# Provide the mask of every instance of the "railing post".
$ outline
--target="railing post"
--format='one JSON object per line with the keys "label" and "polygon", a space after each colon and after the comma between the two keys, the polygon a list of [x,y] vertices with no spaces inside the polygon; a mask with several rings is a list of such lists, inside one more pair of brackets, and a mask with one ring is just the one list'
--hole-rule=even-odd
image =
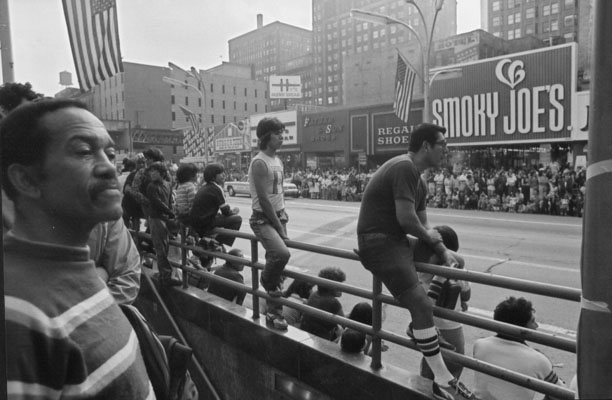
{"label": "railing post", "polygon": [[[255,292],[259,287],[259,276],[258,269],[254,267],[251,267],[252,283],[252,287]],[[259,307],[259,296],[253,295],[252,299],[253,315],[253,319],[258,319],[260,314]],[[258,260],[258,244],[257,240],[251,240],[251,259],[252,263],[256,263]]]}
{"label": "railing post", "polygon": [[381,358],[382,344],[382,340],[378,334],[382,328],[382,302],[380,298],[382,291],[382,283],[380,279],[374,276],[373,277],[373,301],[372,306],[373,310],[372,323],[372,327],[375,333],[372,342],[372,357],[371,368],[377,370],[382,368]]}

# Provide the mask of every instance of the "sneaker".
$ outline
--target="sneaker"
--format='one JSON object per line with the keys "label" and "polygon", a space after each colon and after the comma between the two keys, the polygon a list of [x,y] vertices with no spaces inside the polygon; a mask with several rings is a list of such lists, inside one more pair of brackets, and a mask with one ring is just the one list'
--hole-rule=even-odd
{"label": "sneaker", "polygon": [[477,398],[470,390],[466,388],[464,384],[456,378],[450,381],[449,381],[447,385],[442,387],[438,384],[434,382],[433,384],[432,391],[435,399],[455,399],[454,395],[458,395],[462,399],[473,400],[477,400]]}
{"label": "sneaker", "polygon": [[288,324],[284,317],[275,313],[271,312],[266,312],[265,315],[266,319],[266,323],[271,326],[275,329],[280,330],[287,330],[288,328]]}
{"label": "sneaker", "polygon": [[[436,331],[438,335],[438,339],[440,347],[453,351],[456,351],[456,347],[444,339],[437,328],[436,327]],[[416,344],[416,340],[413,333],[412,322],[411,323],[410,322],[406,331],[407,336]]]}

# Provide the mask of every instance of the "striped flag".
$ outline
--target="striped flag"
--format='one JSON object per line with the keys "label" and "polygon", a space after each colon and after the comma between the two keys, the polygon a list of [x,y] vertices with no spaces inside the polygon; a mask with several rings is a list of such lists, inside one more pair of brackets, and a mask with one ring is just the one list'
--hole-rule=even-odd
{"label": "striped flag", "polygon": [[214,128],[215,127],[211,126],[207,129],[207,136],[206,141],[207,145],[206,147],[208,150],[208,156],[212,156],[214,152],[214,139],[215,137]]}
{"label": "striped flag", "polygon": [[119,39],[116,0],[62,0],[71,46],[74,61],[81,90],[86,91],[105,80],[123,71]]}
{"label": "striped flag", "polygon": [[398,51],[398,59],[395,86],[394,112],[404,123],[408,123],[413,90],[416,74],[414,70],[409,67],[408,63]]}

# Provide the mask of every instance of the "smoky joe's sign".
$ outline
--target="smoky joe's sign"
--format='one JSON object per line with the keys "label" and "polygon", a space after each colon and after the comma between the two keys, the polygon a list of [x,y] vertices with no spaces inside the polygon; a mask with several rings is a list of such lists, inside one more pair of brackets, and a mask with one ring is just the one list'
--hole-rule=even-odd
{"label": "smoky joe's sign", "polygon": [[476,143],[522,141],[543,141],[570,137],[571,113],[571,101],[573,93],[574,55],[575,44],[565,45],[510,55],[463,65],[460,78],[434,81],[431,90],[431,109],[433,122],[446,127],[449,143]]}

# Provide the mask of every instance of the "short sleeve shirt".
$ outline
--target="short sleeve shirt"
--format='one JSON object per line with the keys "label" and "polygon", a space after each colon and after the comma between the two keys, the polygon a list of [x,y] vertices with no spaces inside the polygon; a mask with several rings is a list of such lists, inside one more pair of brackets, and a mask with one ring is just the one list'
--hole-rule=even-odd
{"label": "short sleeve shirt", "polygon": [[357,234],[372,233],[383,233],[399,237],[406,236],[396,216],[395,200],[402,199],[413,203],[417,212],[425,210],[426,204],[427,188],[426,184],[422,179],[416,167],[408,155],[401,155],[393,158],[382,165],[372,177],[365,190],[362,200],[357,228]]}

